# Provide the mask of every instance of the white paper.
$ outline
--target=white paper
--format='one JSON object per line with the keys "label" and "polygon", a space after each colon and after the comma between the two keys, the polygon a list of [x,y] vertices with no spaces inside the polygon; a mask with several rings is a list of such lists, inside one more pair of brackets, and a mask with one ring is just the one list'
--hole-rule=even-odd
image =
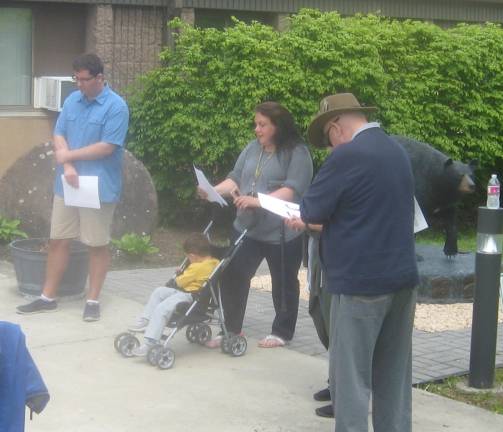
{"label": "white paper", "polygon": [[414,233],[416,233],[425,229],[428,228],[428,225],[423,214],[419,205],[415,197],[414,198]]}
{"label": "white paper", "polygon": [[282,200],[271,196],[266,194],[258,193],[258,197],[261,207],[269,211],[282,217],[287,218],[295,217],[300,218],[300,211],[299,204],[294,203]]}
{"label": "white paper", "polygon": [[75,188],[68,183],[64,177],[64,175],[61,175],[63,187],[65,205],[68,206],[82,207],[98,209],[100,208],[100,204],[98,188],[98,176],[79,176],[79,187]]}
{"label": "white paper", "polygon": [[222,197],[213,187],[209,182],[203,172],[194,166],[194,168],[199,187],[207,193],[208,197],[207,196],[208,201],[212,202],[216,202],[222,206],[227,206],[227,203]]}

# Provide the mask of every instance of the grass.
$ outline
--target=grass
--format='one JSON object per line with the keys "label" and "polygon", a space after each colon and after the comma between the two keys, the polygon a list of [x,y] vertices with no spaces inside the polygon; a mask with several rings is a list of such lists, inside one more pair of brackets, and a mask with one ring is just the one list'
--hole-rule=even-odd
{"label": "grass", "polygon": [[[443,247],[445,241],[445,237],[443,232],[430,228],[420,232],[416,236],[416,240],[418,243],[435,245]],[[469,230],[458,233],[458,247],[459,251],[466,252],[476,252],[476,232],[474,228],[473,230]]]}
{"label": "grass", "polygon": [[[417,387],[425,390],[448,398],[480,407],[486,409],[495,413],[503,415],[503,393],[482,392],[473,394],[465,393],[458,389],[455,385],[459,382],[467,379],[467,377],[450,377],[439,383],[432,383],[422,384]],[[495,370],[495,387],[499,386],[503,386],[503,367]]]}

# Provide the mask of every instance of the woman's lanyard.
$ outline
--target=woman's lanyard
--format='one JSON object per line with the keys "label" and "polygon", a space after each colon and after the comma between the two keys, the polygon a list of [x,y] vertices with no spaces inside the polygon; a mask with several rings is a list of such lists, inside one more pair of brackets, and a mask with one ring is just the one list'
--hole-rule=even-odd
{"label": "woman's lanyard", "polygon": [[264,151],[262,147],[261,151],[256,167],[254,177],[254,179],[251,186],[251,194],[252,196],[256,196],[256,184],[263,171],[264,168],[267,163],[272,157],[274,153],[274,152],[270,153],[268,157],[265,159],[263,163],[262,162],[263,155]]}

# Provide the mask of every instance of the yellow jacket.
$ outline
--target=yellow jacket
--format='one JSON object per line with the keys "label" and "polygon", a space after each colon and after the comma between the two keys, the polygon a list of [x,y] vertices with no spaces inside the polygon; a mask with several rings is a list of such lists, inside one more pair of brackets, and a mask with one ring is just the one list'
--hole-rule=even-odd
{"label": "yellow jacket", "polygon": [[175,280],[178,287],[187,292],[195,292],[199,290],[208,279],[213,270],[220,261],[214,258],[210,258],[203,261],[190,264],[181,275],[177,276]]}

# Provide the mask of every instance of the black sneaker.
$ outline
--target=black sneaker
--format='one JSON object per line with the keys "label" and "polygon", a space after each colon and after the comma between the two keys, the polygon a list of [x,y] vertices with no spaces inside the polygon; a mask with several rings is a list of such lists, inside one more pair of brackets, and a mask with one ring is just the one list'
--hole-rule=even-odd
{"label": "black sneaker", "polygon": [[333,406],[331,404],[318,408],[316,408],[315,411],[316,415],[327,418],[334,418]]}
{"label": "black sneaker", "polygon": [[97,321],[100,319],[100,307],[99,303],[90,303],[86,302],[86,303],[83,314],[83,320],[88,322]]}
{"label": "black sneaker", "polygon": [[41,299],[43,298],[38,298],[30,303],[16,307],[16,312],[19,314],[33,314],[47,312],[54,312],[57,308],[57,301],[48,301]]}
{"label": "black sneaker", "polygon": [[319,391],[313,394],[313,396],[314,400],[319,401],[330,401],[331,399],[329,387]]}

